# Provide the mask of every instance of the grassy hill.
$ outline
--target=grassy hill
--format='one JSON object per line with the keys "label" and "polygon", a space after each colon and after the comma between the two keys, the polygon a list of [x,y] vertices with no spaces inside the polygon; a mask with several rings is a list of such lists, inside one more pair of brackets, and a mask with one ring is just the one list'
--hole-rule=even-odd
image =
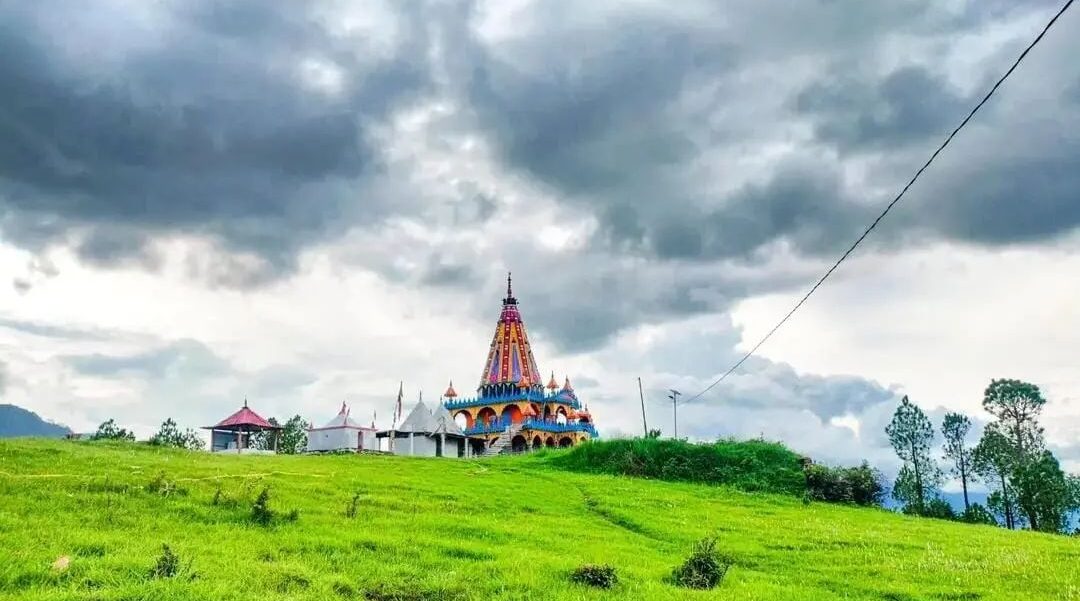
{"label": "grassy hill", "polygon": [[[468,461],[371,456],[279,457],[216,456],[137,445],[35,440],[0,440],[0,599],[486,599],[677,599],[1074,600],[1080,598],[1080,543],[1077,539],[904,517],[879,510],[803,503],[790,496],[745,493],[726,488],[562,471],[553,464],[558,454]],[[696,539],[718,534],[721,548],[737,561],[720,588],[705,593],[678,589],[665,580]],[[569,583],[567,573],[583,562],[607,562],[617,567],[621,583],[608,592]],[[280,514],[268,528],[251,523],[251,505],[265,486],[270,490],[269,507]],[[172,578],[149,577],[164,543],[179,556],[180,573]],[[355,517],[345,515],[358,491]],[[66,555],[66,569],[50,567]],[[283,515],[298,510],[294,522]]]}

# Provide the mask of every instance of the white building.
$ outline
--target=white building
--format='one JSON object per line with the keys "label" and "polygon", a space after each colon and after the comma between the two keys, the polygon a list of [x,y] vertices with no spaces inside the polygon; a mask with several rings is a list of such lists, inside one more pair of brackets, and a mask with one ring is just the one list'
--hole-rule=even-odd
{"label": "white building", "polygon": [[324,426],[315,428],[309,428],[307,432],[308,436],[307,452],[325,452],[346,450],[357,452],[366,450],[373,451],[379,450],[375,427],[365,427],[356,422],[349,417],[349,409],[344,402],[341,409],[337,415]]}
{"label": "white building", "polygon": [[448,411],[440,403],[433,413],[421,399],[399,427],[377,433],[378,438],[387,438],[390,452],[399,455],[434,457],[464,457],[468,451],[467,438]]}

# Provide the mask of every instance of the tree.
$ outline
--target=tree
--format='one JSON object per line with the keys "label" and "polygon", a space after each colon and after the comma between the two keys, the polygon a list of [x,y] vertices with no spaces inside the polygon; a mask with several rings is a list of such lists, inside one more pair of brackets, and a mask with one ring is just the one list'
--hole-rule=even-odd
{"label": "tree", "polygon": [[281,433],[281,437],[279,447],[279,452],[285,454],[298,454],[305,450],[307,443],[307,431],[310,425],[299,415],[295,415],[286,422]]}
{"label": "tree", "polygon": [[1037,425],[1037,420],[1046,402],[1037,385],[1013,379],[993,379],[985,391],[982,406],[989,413],[997,418],[1004,428],[1002,433],[1007,435],[1018,459],[1026,454],[1034,456],[1043,446],[1043,430]]}
{"label": "tree", "polygon": [[134,441],[135,437],[134,433],[125,429],[118,427],[114,419],[110,418],[99,425],[95,433],[90,436],[90,440],[111,440]]}
{"label": "tree", "polygon": [[190,427],[181,433],[175,421],[171,418],[167,418],[162,424],[158,432],[149,441],[152,445],[181,448],[193,450],[201,450],[204,446],[204,442]]}
{"label": "tree", "polygon": [[972,452],[972,470],[981,476],[985,482],[1000,487],[988,500],[988,507],[1003,517],[1007,528],[1012,529],[1017,526],[1016,520],[1015,499],[1009,480],[1016,462],[1013,445],[1007,436],[1001,432],[1001,424],[995,422],[987,426],[979,442]]}
{"label": "tree", "polygon": [[[278,435],[278,431],[262,430],[251,434],[248,443],[250,448],[262,450],[273,450],[274,446],[274,440]],[[280,423],[274,417],[270,417],[267,421],[274,426],[280,426]]]}
{"label": "tree", "polygon": [[930,446],[934,438],[934,429],[931,422],[919,407],[910,402],[909,398],[905,395],[886,429],[891,444],[899,457],[905,464],[895,486],[893,495],[898,501],[914,505],[913,510],[918,513],[925,508],[932,491],[936,488],[940,481],[940,471],[930,458]]}
{"label": "tree", "polygon": [[973,479],[971,472],[971,457],[972,451],[966,445],[966,439],[971,427],[971,420],[964,415],[957,413],[947,413],[944,418],[942,428],[942,433],[945,440],[944,452],[946,457],[953,462],[952,473],[960,478],[963,492],[965,515],[971,508],[968,493],[968,481]]}
{"label": "tree", "polygon": [[1069,513],[1080,506],[1072,479],[1063,472],[1057,459],[1048,451],[1042,451],[1035,459],[1021,463],[1015,471],[1015,482],[1017,493],[1017,503],[1027,517],[1032,529],[1056,533],[1064,533],[1067,526]]}

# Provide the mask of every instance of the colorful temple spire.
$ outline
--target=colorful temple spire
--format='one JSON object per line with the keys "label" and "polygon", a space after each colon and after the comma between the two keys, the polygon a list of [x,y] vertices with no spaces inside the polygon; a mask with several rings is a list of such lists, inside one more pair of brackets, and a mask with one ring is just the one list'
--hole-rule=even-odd
{"label": "colorful temple spire", "polygon": [[445,398],[452,399],[456,398],[458,395],[454,388],[451,380],[446,391],[445,391],[443,395]]}
{"label": "colorful temple spire", "polygon": [[518,307],[517,300],[513,295],[511,275],[507,276],[507,295],[503,300],[502,309],[481,378],[479,389],[482,395],[489,391],[493,391],[502,386],[512,386],[522,389],[535,388],[539,390],[543,385]]}

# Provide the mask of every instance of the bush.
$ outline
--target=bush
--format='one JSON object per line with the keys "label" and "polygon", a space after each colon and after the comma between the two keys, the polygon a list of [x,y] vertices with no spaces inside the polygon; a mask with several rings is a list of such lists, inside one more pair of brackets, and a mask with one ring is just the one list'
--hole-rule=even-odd
{"label": "bush", "polygon": [[264,488],[258,496],[252,507],[252,511],[251,518],[253,522],[261,526],[270,526],[274,516],[273,512],[269,507],[269,488]]}
{"label": "bush", "polygon": [[885,490],[882,475],[864,461],[860,466],[847,468],[840,467],[836,468],[814,464],[806,465],[806,480],[807,492],[811,500],[840,503],[846,503],[865,506],[879,506],[884,502]]}
{"label": "bush", "polygon": [[648,438],[590,441],[577,446],[564,453],[552,454],[549,460],[555,466],[574,471],[615,474],[658,479],[728,485],[747,491],[801,495],[805,489],[805,481],[799,456],[780,444],[756,440],[742,442],[729,440],[697,444],[679,440]]}
{"label": "bush", "polygon": [[575,569],[570,576],[570,580],[576,583],[598,588],[610,588],[617,583],[617,577],[615,567],[605,564],[584,564]]}
{"label": "bush", "polygon": [[253,523],[265,527],[270,526],[275,520],[279,520],[287,522],[297,522],[301,514],[298,509],[293,509],[282,515],[280,515],[269,507],[269,500],[270,496],[268,487],[264,487],[253,504],[251,514],[251,519]]}
{"label": "bush", "polygon": [[733,563],[730,557],[717,551],[715,538],[707,538],[695,543],[690,556],[683,563],[673,571],[672,578],[675,584],[686,588],[701,589],[711,589],[716,587],[723,579]]}
{"label": "bush", "polygon": [[915,503],[910,503],[903,508],[903,513],[910,515],[915,515],[923,517],[947,520],[958,520],[959,516],[949,503],[940,497],[935,497],[923,505],[919,505]]}
{"label": "bush", "polygon": [[972,503],[967,511],[960,516],[962,521],[975,524],[982,524],[997,525],[997,521],[993,514],[985,507],[978,503]]}
{"label": "bush", "polygon": [[180,570],[180,559],[170,548],[167,544],[163,544],[163,550],[155,565],[151,570],[150,575],[151,578],[171,578],[177,574]]}
{"label": "bush", "polygon": [[101,424],[95,432],[88,438],[91,440],[116,440],[132,442],[136,439],[134,433],[123,428],[119,428],[116,424],[115,420],[110,418]]}

